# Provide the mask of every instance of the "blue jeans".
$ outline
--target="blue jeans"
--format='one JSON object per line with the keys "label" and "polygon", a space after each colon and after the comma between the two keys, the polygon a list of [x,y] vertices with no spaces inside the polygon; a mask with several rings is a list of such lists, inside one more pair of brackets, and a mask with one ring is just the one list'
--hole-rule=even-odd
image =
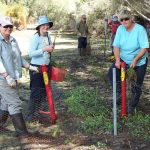
{"label": "blue jeans", "polygon": [[[146,71],[148,60],[149,59],[146,59],[146,63],[144,65],[138,66],[135,67],[134,70],[136,74],[136,83],[132,85],[132,89],[131,87],[132,93],[132,99],[129,105],[132,107],[136,107],[139,101],[140,96],[142,92],[141,88],[143,84],[144,78]],[[111,85],[113,85],[113,68],[116,68],[116,77],[117,88],[117,92],[120,92],[121,91],[120,87],[121,89],[121,84],[120,86],[121,80],[121,69],[119,69],[115,67],[115,62],[114,62],[109,69],[108,73],[108,77],[110,81]],[[129,67],[127,64],[126,71]]]}

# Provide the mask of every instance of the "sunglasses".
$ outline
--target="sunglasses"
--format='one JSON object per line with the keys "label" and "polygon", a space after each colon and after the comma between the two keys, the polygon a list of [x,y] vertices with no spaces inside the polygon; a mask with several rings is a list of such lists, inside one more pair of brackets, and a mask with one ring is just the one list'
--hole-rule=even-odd
{"label": "sunglasses", "polygon": [[13,28],[13,26],[11,25],[7,25],[2,28]]}
{"label": "sunglasses", "polygon": [[86,20],[86,18],[82,18],[85,20]]}
{"label": "sunglasses", "polygon": [[120,22],[127,21],[131,18],[124,18],[119,20],[122,21]]}

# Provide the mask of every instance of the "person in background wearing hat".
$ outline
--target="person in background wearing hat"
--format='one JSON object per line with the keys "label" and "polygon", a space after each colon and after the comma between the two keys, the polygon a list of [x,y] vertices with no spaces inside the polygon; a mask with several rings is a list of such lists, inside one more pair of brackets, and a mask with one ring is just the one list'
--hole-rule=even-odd
{"label": "person in background wearing hat", "polygon": [[10,35],[12,33],[13,29],[13,23],[11,18],[7,16],[2,16],[4,17],[0,17],[0,129],[4,128],[4,126],[7,120],[9,115],[10,115],[17,134],[17,136],[21,136],[28,135],[28,133],[23,116],[21,111],[22,109],[21,103],[22,104],[17,92],[18,84],[19,77],[20,79],[22,75],[22,67],[27,68],[29,69],[30,67],[28,62],[24,60],[22,56],[17,42],[15,38]]}
{"label": "person in background wearing hat", "polygon": [[118,20],[118,16],[114,15],[112,16],[112,20],[108,21],[108,26],[109,26],[111,30],[110,41],[110,47],[112,51],[112,56],[113,54],[113,43],[116,33],[117,29],[120,25],[120,22]]}
{"label": "person in background wearing hat", "polygon": [[76,26],[77,30],[78,42],[78,47],[79,55],[81,56],[85,56],[86,54],[87,40],[87,38],[89,34],[88,27],[86,21],[86,15],[82,15],[81,18],[80,22],[76,24],[78,25]]}
{"label": "person in background wearing hat", "polygon": [[[46,64],[49,67],[51,56],[51,52],[53,51],[54,47],[52,43],[50,35],[48,34],[48,30],[53,26],[53,22],[49,20],[47,16],[39,16],[37,23],[36,29],[37,31],[33,36],[30,43],[29,50],[29,56],[31,59],[31,63],[30,61],[31,66],[37,67],[39,68],[42,64]],[[29,103],[28,106],[28,115],[26,116],[26,120],[29,121],[31,121],[35,119],[40,119],[38,118],[39,114],[38,113],[42,100],[45,96],[45,86],[42,74],[39,72],[29,70],[30,76],[30,90],[31,90]]]}
{"label": "person in background wearing hat", "polygon": [[[113,44],[114,48],[115,61],[110,68],[108,74],[110,80],[112,84],[112,72],[113,68],[116,68],[116,72],[117,90],[117,97],[119,98],[120,92],[120,71],[121,73],[120,67],[122,62],[124,62],[127,64],[127,68],[133,68],[135,72],[136,76],[135,82],[136,83],[132,84],[131,91],[132,95],[129,104],[128,113],[131,114],[133,113],[139,102],[140,96],[142,92],[142,90],[141,90],[144,78],[146,71],[148,59],[148,55],[147,48],[149,48],[148,38],[147,35],[146,31],[144,27],[134,22],[133,19],[134,19],[130,11],[126,10],[122,10],[119,17],[122,25],[118,27],[114,42]],[[120,99],[117,99],[119,105]]]}

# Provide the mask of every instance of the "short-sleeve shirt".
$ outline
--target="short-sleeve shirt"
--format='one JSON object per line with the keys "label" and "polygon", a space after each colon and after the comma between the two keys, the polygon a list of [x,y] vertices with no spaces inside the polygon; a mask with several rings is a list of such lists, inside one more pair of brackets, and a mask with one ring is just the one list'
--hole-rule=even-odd
{"label": "short-sleeve shirt", "polygon": [[[113,46],[118,47],[120,50],[120,58],[128,64],[130,65],[133,60],[138,54],[141,50],[143,48],[149,48],[149,44],[147,35],[146,31],[144,27],[138,24],[135,24],[134,28],[130,31],[127,31],[125,27],[122,25],[121,25],[118,27],[115,39],[113,43]],[[137,63],[136,66],[140,66],[146,63],[146,58],[148,57],[148,53],[147,51]]]}

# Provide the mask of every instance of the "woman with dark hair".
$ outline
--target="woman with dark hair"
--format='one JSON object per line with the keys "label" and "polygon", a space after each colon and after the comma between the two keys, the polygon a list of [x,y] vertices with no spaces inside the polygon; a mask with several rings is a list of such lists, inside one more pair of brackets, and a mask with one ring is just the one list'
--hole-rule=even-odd
{"label": "woman with dark hair", "polygon": [[[49,20],[47,16],[40,16],[38,19],[37,25],[36,28],[37,31],[33,36],[30,43],[29,51],[29,55],[31,59],[31,61],[30,65],[38,68],[39,67],[43,64],[47,65],[49,67],[51,55],[52,50],[53,52],[54,47],[51,41],[51,38],[49,34],[48,35],[48,30],[53,26],[53,22]],[[41,102],[45,93],[45,87],[43,77],[41,73],[40,72],[30,71],[30,89],[31,91],[30,95],[28,115],[26,116],[26,120],[30,121],[36,118],[37,118],[36,112],[37,114],[38,112],[38,110],[41,104]]]}

